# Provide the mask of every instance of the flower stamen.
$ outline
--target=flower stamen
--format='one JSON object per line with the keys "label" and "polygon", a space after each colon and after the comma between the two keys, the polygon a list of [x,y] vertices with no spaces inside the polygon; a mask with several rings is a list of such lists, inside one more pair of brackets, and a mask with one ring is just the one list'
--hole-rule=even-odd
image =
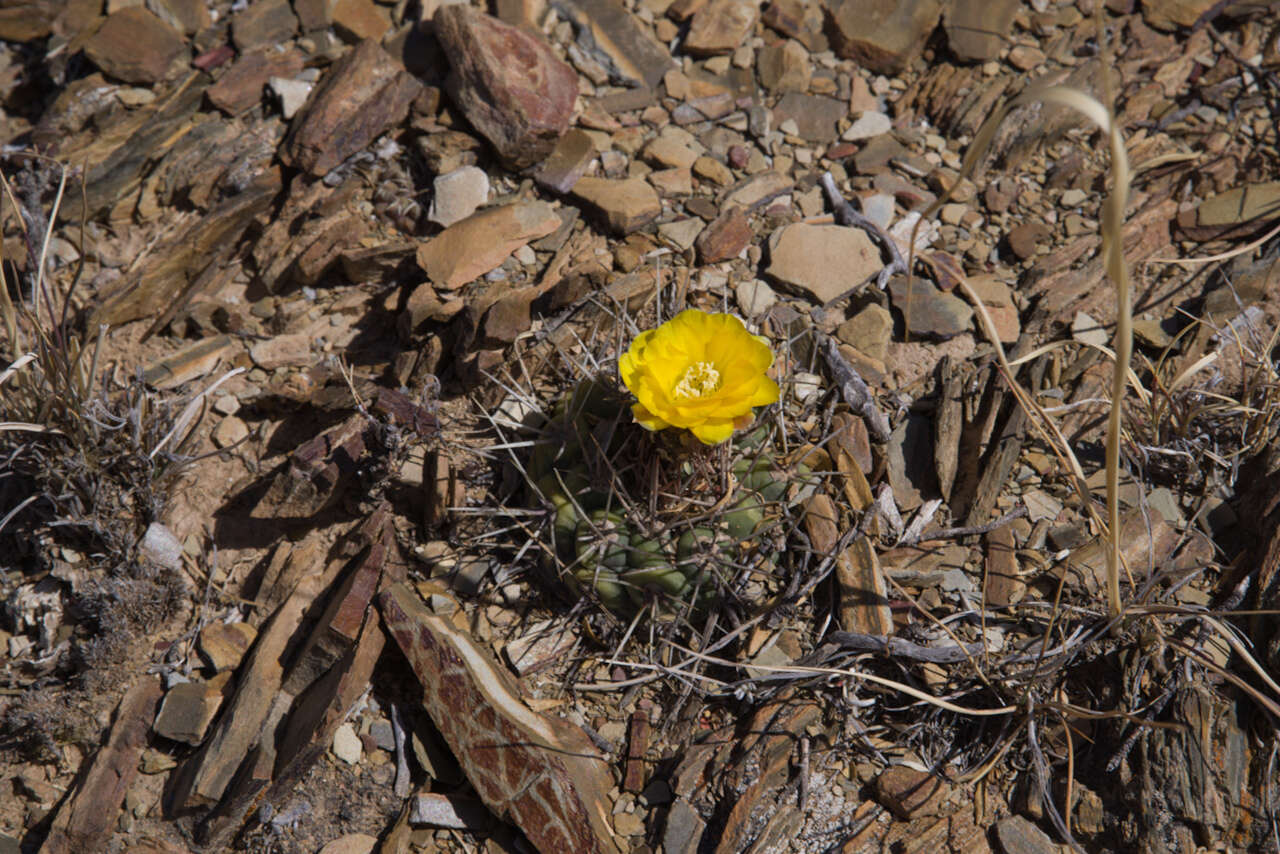
{"label": "flower stamen", "polygon": [[712,362],[702,361],[693,364],[687,369],[679,382],[673,390],[673,395],[679,399],[699,398],[713,393],[719,389],[721,384],[721,376]]}

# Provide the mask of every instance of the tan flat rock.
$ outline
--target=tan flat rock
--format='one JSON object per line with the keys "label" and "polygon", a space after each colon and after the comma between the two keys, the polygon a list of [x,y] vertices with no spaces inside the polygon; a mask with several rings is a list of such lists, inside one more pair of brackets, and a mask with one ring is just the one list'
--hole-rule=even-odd
{"label": "tan flat rock", "polygon": [[496,268],[515,250],[556,230],[562,223],[553,206],[544,202],[521,202],[479,212],[449,227],[418,248],[417,261],[438,290],[454,290]]}

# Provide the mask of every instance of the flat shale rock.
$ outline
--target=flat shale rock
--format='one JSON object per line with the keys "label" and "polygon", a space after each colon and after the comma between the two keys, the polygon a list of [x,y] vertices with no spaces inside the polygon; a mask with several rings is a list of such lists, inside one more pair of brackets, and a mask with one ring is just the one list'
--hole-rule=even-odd
{"label": "flat shale rock", "polygon": [[730,53],[745,42],[752,32],[759,15],[759,5],[751,0],[713,0],[695,14],[683,46],[684,50],[693,56],[703,56]]}
{"label": "flat shale rock", "polygon": [[821,95],[812,95],[796,92],[791,92],[783,96],[775,106],[773,111],[774,121],[778,124],[790,119],[795,121],[799,136],[806,140],[818,142],[830,142],[835,140],[837,122],[847,114],[847,105],[841,100]]}
{"label": "flat shale rock", "polygon": [[1172,30],[1178,27],[1192,27],[1201,15],[1218,5],[1218,0],[1143,0],[1141,6],[1143,19],[1151,27],[1162,30]]}
{"label": "flat shale rock", "polygon": [[796,223],[775,231],[769,240],[770,262],[767,274],[823,305],[861,285],[883,268],[879,250],[862,230],[834,225],[816,225]]}
{"label": "flat shale rock", "polygon": [[44,0],[35,0],[35,2],[20,2],[0,7],[0,40],[22,43],[46,37],[52,32],[52,25],[59,12],[61,4]]}
{"label": "flat shale rock", "polygon": [[390,14],[385,8],[376,4],[371,0],[338,0],[332,7],[332,21],[334,29],[342,37],[351,42],[357,42],[364,39],[380,40],[391,26]]}
{"label": "flat shale rock", "polygon": [[953,5],[946,12],[944,26],[951,51],[961,60],[978,62],[996,59],[1009,40],[1015,14],[1022,5],[1020,0],[954,0]]}
{"label": "flat shale rock", "polygon": [[596,155],[596,151],[592,138],[584,130],[572,129],[563,135],[551,154],[542,162],[534,176],[534,180],[541,186],[550,191],[560,194],[568,193],[583,175]]}
{"label": "flat shale rock", "polygon": [[756,72],[761,85],[771,92],[780,94],[790,92],[806,92],[810,84],[812,73],[812,66],[809,53],[802,43],[793,39],[789,39],[784,42],[766,46],[757,52],[756,65]]}
{"label": "flat shale rock", "polygon": [[589,32],[595,55],[604,59],[611,73],[624,81],[635,81],[652,90],[661,82],[666,72],[675,65],[666,48],[654,39],[647,27],[642,26],[633,15],[616,0],[567,0],[562,4],[557,4],[557,11],[569,17],[580,32],[584,30]]}
{"label": "flat shale rock", "polygon": [[937,0],[920,0],[906,4],[895,0],[827,0],[826,9],[835,52],[843,58],[852,59],[870,70],[890,75],[899,73],[922,51],[929,36],[941,18],[942,4]]}
{"label": "flat shale rock", "polygon": [[291,78],[303,70],[304,55],[291,45],[283,50],[271,47],[243,54],[217,81],[206,90],[206,95],[212,104],[229,115],[238,115],[261,102],[263,88],[272,77]]}
{"label": "flat shale rock", "polygon": [[154,731],[160,736],[194,746],[202,742],[222,700],[222,695],[220,691],[202,682],[187,682],[176,685],[167,692],[153,726]]}
{"label": "flat shale rock", "polygon": [[902,820],[909,820],[918,816],[935,814],[947,794],[948,787],[944,782],[933,775],[904,766],[892,766],[881,773],[875,782],[876,798]]}
{"label": "flat shale rock", "polygon": [[434,19],[436,35],[453,68],[446,85],[450,95],[471,124],[489,141],[502,159],[517,170],[533,165],[548,156],[568,127],[578,91],[577,74],[554,54],[549,45],[538,35],[516,28],[466,6],[452,5],[439,9]]}
{"label": "flat shale rock", "polygon": [[581,178],[574,185],[572,195],[587,204],[600,217],[615,234],[622,235],[630,234],[655,220],[660,215],[662,208],[661,201],[652,186],[642,178],[615,180],[603,178]]}
{"label": "flat shale rock", "polygon": [[137,6],[120,10],[110,16],[84,46],[85,55],[107,75],[132,83],[155,83],[165,78],[170,68],[185,48],[185,43],[180,33],[143,7]]}
{"label": "flat shale rock", "polygon": [[385,625],[414,670],[423,689],[422,702],[483,801],[496,815],[519,826],[536,850],[612,854],[621,850],[610,826],[608,808],[612,776],[583,731],[567,721],[532,711],[506,670],[472,639],[445,619],[428,612],[415,592],[401,583],[378,596]]}
{"label": "flat shale rock", "polygon": [[366,40],[335,62],[312,95],[305,108],[297,117],[281,149],[281,156],[286,163],[316,176],[322,176],[373,141],[377,136],[404,119],[414,99],[424,87],[392,59],[375,41]]}
{"label": "flat shale rock", "polygon": [[283,44],[294,37],[299,23],[287,0],[257,0],[246,9],[233,17],[231,25],[232,40],[238,50],[243,53],[258,47]]}
{"label": "flat shale rock", "polygon": [[748,218],[740,207],[731,207],[720,214],[699,234],[695,244],[702,264],[711,264],[736,258],[751,241],[753,234]]}
{"label": "flat shale rock", "polygon": [[930,282],[917,278],[912,279],[910,293],[907,289],[906,277],[896,277],[890,282],[889,289],[895,306],[905,317],[908,334],[946,340],[969,329],[973,318],[973,309],[963,300],[951,294],[943,292]]}
{"label": "flat shale rock", "polygon": [[1031,822],[1021,816],[1012,816],[997,823],[995,827],[995,837],[1003,854],[1059,854],[1064,848],[1053,842],[1051,838]]}
{"label": "flat shale rock", "polygon": [[417,261],[438,290],[454,290],[496,268],[515,250],[556,230],[561,224],[560,217],[550,204],[542,202],[523,202],[494,208],[477,213],[446,229],[418,248]]}
{"label": "flat shale rock", "polygon": [[201,0],[146,0],[146,8],[174,29],[187,35],[192,35],[209,26],[212,20],[206,3]]}

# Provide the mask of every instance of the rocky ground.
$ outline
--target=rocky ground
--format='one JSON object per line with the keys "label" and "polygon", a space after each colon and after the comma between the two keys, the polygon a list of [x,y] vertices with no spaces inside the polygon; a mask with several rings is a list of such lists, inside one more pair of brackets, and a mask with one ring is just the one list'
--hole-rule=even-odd
{"label": "rocky ground", "polygon": [[[1273,850],[1280,648],[1271,628],[1280,565],[1272,413],[1277,391],[1280,27],[1264,1],[1103,0],[496,0],[494,6],[364,0],[16,0],[0,3],[0,200],[5,288],[0,321],[0,851],[326,851],[984,852]],[[632,425],[615,362],[634,335],[687,307],[735,313],[771,342],[782,400],[759,413],[758,429],[714,450]],[[547,496],[528,485],[539,448],[582,450],[595,441],[608,450],[585,477],[627,506],[627,523],[698,524],[737,561],[706,598],[648,596],[610,610],[606,593],[564,565]],[[980,128],[1011,97],[1057,83],[1113,100],[1133,176],[1120,243],[1134,281],[1134,354],[1120,485],[1124,615],[1107,616],[1104,451],[1118,305],[1099,224],[1114,175],[1106,137],[1073,110],[1033,103],[1016,108],[965,173]],[[725,510],[759,459],[775,491],[747,536],[728,537]],[[555,416],[589,387],[604,395],[587,420]]]}

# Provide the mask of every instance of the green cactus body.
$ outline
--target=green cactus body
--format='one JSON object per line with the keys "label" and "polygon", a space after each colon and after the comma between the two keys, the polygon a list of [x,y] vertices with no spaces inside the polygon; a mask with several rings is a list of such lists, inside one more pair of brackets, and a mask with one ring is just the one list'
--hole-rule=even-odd
{"label": "green cactus body", "polygon": [[[592,590],[606,608],[621,612],[667,599],[703,604],[722,594],[740,575],[741,563],[748,555],[759,566],[774,562],[776,547],[772,539],[759,537],[769,521],[779,516],[778,503],[787,501],[792,485],[805,483],[810,470],[800,465],[787,472],[765,448],[770,432],[762,426],[745,435],[738,444],[750,451],[732,465],[734,494],[716,505],[726,509],[707,514],[709,503],[679,504],[707,517],[695,522],[659,505],[658,519],[647,517],[652,501],[631,491],[631,501],[618,501],[618,494],[626,495],[625,484],[607,482],[617,471],[634,468],[635,460],[625,452],[625,443],[638,438],[624,425],[619,429],[619,413],[626,409],[617,392],[601,380],[582,381],[557,402],[542,439],[533,446],[526,471],[539,499],[551,502],[551,534],[558,567],[567,567],[570,586],[579,591]],[[670,474],[682,481],[698,482],[698,469],[686,458]]]}

